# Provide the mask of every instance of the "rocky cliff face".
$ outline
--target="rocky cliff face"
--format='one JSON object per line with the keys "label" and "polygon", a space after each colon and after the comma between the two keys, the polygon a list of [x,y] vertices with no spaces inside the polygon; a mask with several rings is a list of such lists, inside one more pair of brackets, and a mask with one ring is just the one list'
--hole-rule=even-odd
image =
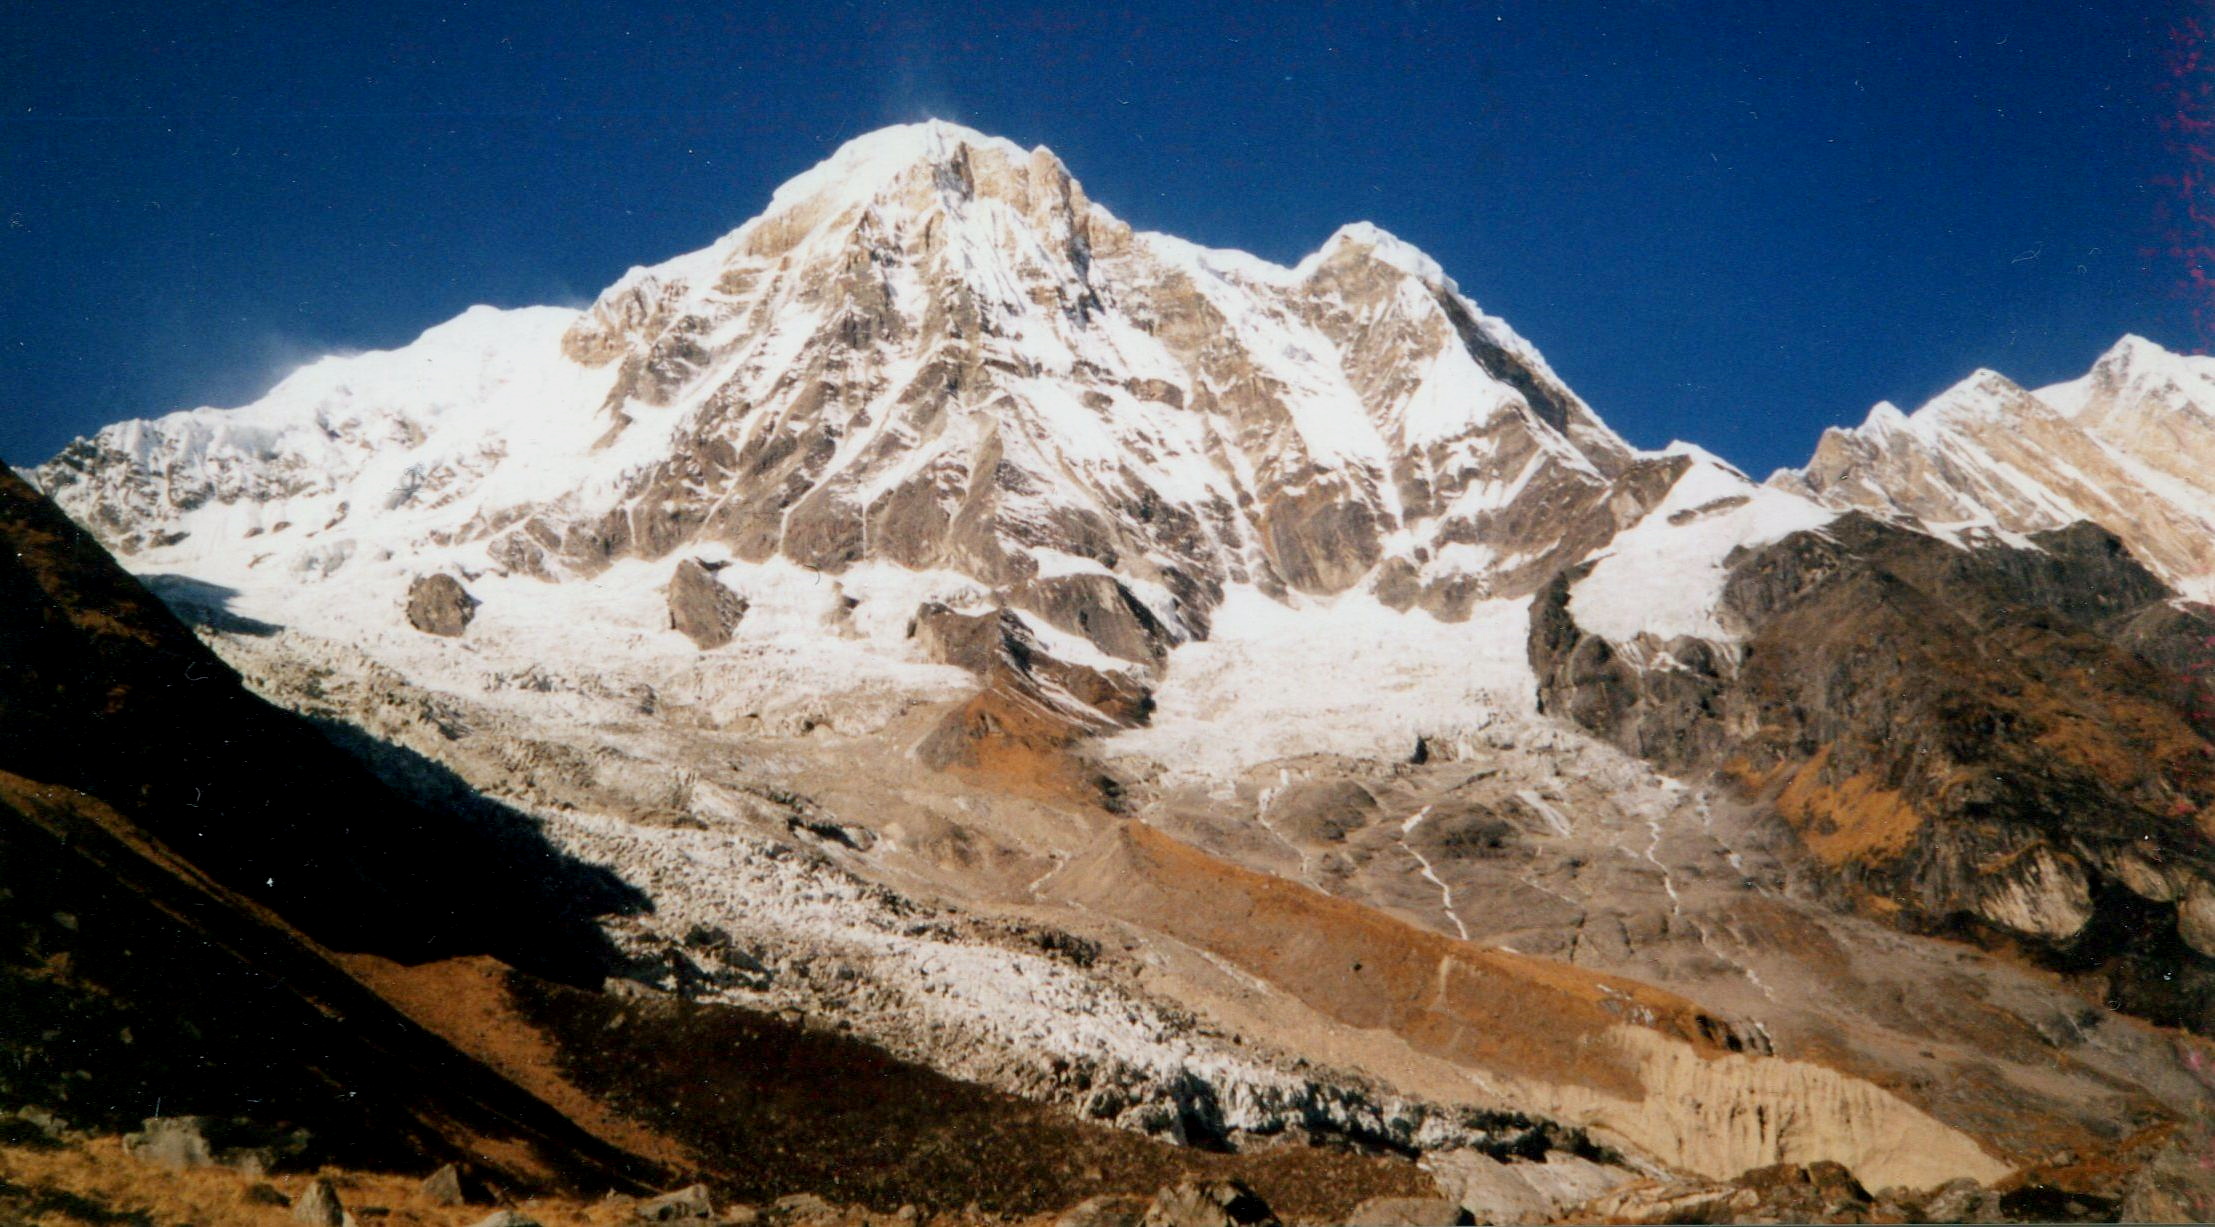
{"label": "rocky cliff face", "polygon": [[2173,662],[2215,641],[2215,619],[2205,607],[2184,607],[2108,533],[2087,523],[2034,536],[2022,547],[1963,548],[1856,513],[1736,557],[1721,602],[1744,639],[1731,647],[1686,637],[1640,655],[1578,626],[1570,598],[1580,574],[1566,572],[1537,601],[1530,646],[1545,706],[1676,772],[1717,770],[1771,803],[1821,872],[1862,906],[1904,925],[2015,944],[2056,965],[2096,978],[2111,1004],[2202,1031],[2215,1023],[2215,964],[2193,902],[2215,891],[2215,754],[2204,687],[2173,672]]}
{"label": "rocky cliff face", "polygon": [[[261,556],[263,566],[328,574],[359,550],[455,548],[481,566],[553,578],[711,542],[748,561],[780,557],[832,574],[871,559],[971,576],[1117,655],[1134,648],[1093,634],[1079,614],[1139,604],[1160,627],[1143,652],[1205,631],[1227,584],[1330,594],[1382,577],[1393,600],[1456,615],[1477,598],[1526,592],[1619,525],[1617,478],[1633,455],[1503,322],[1480,313],[1426,257],[1372,226],[1348,226],[1295,269],[1133,231],[1091,201],[1054,156],[936,123],[864,136],[779,191],[766,213],[709,248],[626,276],[583,313],[473,311],[398,354],[316,363],[245,414],[192,413],[105,430],[39,469],[41,485],[121,550],[168,557]],[[1113,576],[1122,588],[1053,594],[1041,587],[1075,572]]]}

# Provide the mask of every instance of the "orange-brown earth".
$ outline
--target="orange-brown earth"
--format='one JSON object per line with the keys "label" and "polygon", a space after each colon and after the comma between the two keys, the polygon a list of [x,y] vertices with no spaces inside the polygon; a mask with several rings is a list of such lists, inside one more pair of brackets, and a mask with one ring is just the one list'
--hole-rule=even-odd
{"label": "orange-brown earth", "polygon": [[1206,950],[1280,987],[1324,1015],[1357,1027],[1386,1029],[1405,1038],[1416,1050],[1472,1067],[1637,1098],[1644,1090],[1633,1057],[1601,1041],[1609,1031],[1625,1024],[1653,1029],[1708,1056],[1744,1049],[1744,1042],[1729,1025],[1673,994],[1636,982],[1455,940],[1305,886],[1230,864],[1140,823],[1125,823],[1092,854],[1058,875],[1051,889],[1098,911],[1138,922]]}

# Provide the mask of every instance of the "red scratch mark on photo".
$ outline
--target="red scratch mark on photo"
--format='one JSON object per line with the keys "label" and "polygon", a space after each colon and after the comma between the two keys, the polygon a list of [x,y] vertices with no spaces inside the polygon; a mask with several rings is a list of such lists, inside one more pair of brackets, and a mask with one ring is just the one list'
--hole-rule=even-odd
{"label": "red scratch mark on photo", "polygon": [[2193,324],[2193,350],[2204,354],[2215,344],[2215,57],[2210,57],[2207,28],[2199,18],[2187,17],[2171,28],[2163,55],[2165,107],[2159,121],[2175,171],[2155,178],[2155,185],[2169,189],[2167,197],[2156,207],[2162,233],[2161,252],[2180,269],[2174,291],[2188,303]]}

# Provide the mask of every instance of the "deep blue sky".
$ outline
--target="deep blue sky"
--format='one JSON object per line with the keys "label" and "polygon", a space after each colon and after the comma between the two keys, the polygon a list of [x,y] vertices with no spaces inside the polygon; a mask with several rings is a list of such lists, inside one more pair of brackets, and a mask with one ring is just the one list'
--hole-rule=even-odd
{"label": "deep blue sky", "polygon": [[967,3],[573,4],[16,3],[0,34],[0,457],[26,464],[104,422],[204,403],[244,403],[297,362],[329,349],[392,346],[473,303],[583,302],[627,267],[698,247],[757,212],[774,186],[861,130],[934,114],[1058,151],[1095,198],[1133,224],[1291,262],[1347,220],[1370,219],[1432,253],[1474,298],[1534,340],[1571,384],[1637,444],[1694,439],[1757,473],[1805,458],[1822,424],[1856,419],[1880,397],[1913,405],[1981,364],[2033,383],[2076,375],[2125,330],[2183,349],[2198,343],[2160,239],[2162,50],[2170,26],[2205,3],[1714,3],[1336,4],[1089,3],[994,15]]}

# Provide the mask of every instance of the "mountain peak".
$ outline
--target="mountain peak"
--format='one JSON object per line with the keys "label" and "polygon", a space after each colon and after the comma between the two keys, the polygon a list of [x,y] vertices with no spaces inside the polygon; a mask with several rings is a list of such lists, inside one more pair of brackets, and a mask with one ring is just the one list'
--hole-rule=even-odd
{"label": "mountain peak", "polygon": [[1896,404],[1889,400],[1883,400],[1874,405],[1869,412],[1861,428],[1862,432],[1875,432],[1896,429],[1906,424],[1907,414]]}
{"label": "mountain peak", "polygon": [[1014,142],[947,121],[935,119],[874,130],[844,142],[830,156],[776,189],[763,215],[765,219],[796,210],[820,213],[827,202],[832,212],[899,193],[904,184],[922,182],[948,199],[965,200],[976,194],[1004,197],[1026,209],[1035,203],[1036,188],[1043,186],[1058,194],[1072,183],[1067,167],[1045,146],[1027,150]]}
{"label": "mountain peak", "polygon": [[1435,260],[1415,246],[1368,221],[1358,221],[1341,226],[1300,268],[1303,273],[1347,250],[1360,251],[1383,263],[1427,283],[1451,290],[1459,289]]}
{"label": "mountain peak", "polygon": [[959,161],[967,150],[990,151],[1012,162],[1026,161],[1036,153],[1059,164],[1043,147],[1031,152],[1010,141],[944,120],[932,119],[921,122],[887,126],[847,140],[816,166],[785,183],[773,194],[768,213],[791,207],[831,190],[846,195],[882,189],[886,184],[918,166],[947,167]]}
{"label": "mountain peak", "polygon": [[2106,351],[2095,365],[2102,365],[2112,362],[2132,362],[2152,358],[2167,358],[2177,356],[2171,351],[2150,339],[2134,333],[2127,333]]}

